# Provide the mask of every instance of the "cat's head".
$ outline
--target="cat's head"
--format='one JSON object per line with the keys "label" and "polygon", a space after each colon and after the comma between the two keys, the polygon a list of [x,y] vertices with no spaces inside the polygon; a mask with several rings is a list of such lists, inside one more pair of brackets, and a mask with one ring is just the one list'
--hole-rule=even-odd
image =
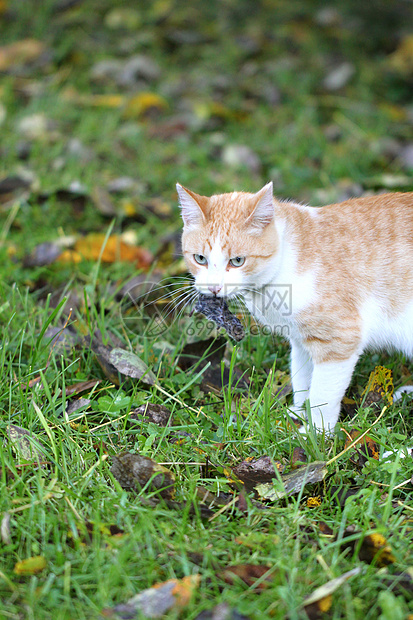
{"label": "cat's head", "polygon": [[240,192],[216,195],[209,197],[201,196],[177,184],[184,225],[182,240],[182,247],[185,260],[189,270],[195,279],[195,286],[199,292],[220,297],[233,296],[238,293],[264,285],[268,282],[279,244],[274,219],[274,206],[272,182],[255,194]]}

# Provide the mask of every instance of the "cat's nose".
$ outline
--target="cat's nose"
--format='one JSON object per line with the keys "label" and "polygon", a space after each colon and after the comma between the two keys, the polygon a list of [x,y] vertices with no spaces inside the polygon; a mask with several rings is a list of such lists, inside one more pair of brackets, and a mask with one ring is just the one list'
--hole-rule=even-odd
{"label": "cat's nose", "polygon": [[212,294],[216,296],[222,289],[222,286],[215,285],[213,286],[208,286],[208,288],[211,292]]}

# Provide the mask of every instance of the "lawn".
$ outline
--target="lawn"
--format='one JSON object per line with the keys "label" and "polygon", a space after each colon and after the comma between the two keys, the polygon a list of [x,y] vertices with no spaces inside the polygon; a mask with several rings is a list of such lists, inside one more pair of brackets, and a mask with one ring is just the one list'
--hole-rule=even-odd
{"label": "lawn", "polygon": [[[413,190],[413,42],[411,5],[403,1],[339,2],[270,0],[176,1],[52,0],[40,2],[0,0],[0,324],[2,329],[0,396],[0,618],[20,620],[156,617],[222,620],[333,618],[399,620],[413,617],[412,403],[407,399],[392,403],[392,387],[413,383],[412,362],[399,355],[368,353],[361,359],[345,400],[340,427],[334,437],[302,437],[289,420],[289,349],[282,337],[265,334],[246,316],[240,316],[247,334],[239,344],[185,304],[189,280],[180,253],[181,223],[175,187],[177,181],[203,195],[240,189],[254,192],[272,180],[276,196],[317,205],[375,192]],[[285,495],[292,476],[305,481]]]}

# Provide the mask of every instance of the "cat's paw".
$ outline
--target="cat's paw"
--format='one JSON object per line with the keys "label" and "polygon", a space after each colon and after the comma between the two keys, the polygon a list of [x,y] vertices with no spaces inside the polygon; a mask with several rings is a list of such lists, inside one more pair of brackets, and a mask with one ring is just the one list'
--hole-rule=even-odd
{"label": "cat's paw", "polygon": [[404,394],[409,394],[412,398],[413,386],[409,385],[406,385],[399,388],[394,391],[393,396],[393,402],[398,402],[396,401],[401,400]]}

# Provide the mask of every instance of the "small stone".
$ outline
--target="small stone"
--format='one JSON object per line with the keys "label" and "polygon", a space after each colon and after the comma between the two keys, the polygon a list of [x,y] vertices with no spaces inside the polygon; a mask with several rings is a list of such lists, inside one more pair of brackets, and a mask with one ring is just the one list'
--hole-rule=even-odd
{"label": "small stone", "polygon": [[94,64],[91,69],[90,74],[92,81],[99,82],[106,82],[111,80],[116,81],[116,79],[122,69],[123,64],[122,61],[114,59],[105,59]]}
{"label": "small stone", "polygon": [[70,138],[67,144],[67,150],[69,155],[73,156],[77,158],[84,163],[88,163],[95,158],[95,154],[92,149],[85,146],[79,139],[75,137],[76,138]]}
{"label": "small stone", "polygon": [[323,83],[324,88],[330,91],[337,91],[346,86],[355,73],[355,68],[353,64],[348,62],[343,62],[328,73],[326,77],[324,78]]}
{"label": "small stone", "polygon": [[399,155],[399,157],[403,164],[405,168],[413,169],[413,143],[410,143],[403,147]]}
{"label": "small stone", "polygon": [[261,162],[258,156],[250,147],[244,145],[231,144],[223,148],[222,157],[223,162],[231,167],[236,168],[246,167],[249,170],[254,173],[259,173],[261,169]]}
{"label": "small stone", "polygon": [[25,160],[29,159],[31,153],[32,147],[31,143],[28,141],[19,141],[16,146],[16,154],[19,160]]}
{"label": "small stone", "polygon": [[120,86],[132,86],[142,80],[146,82],[151,82],[157,80],[160,76],[160,67],[150,57],[143,55],[135,55],[128,59],[124,64],[117,80]]}
{"label": "small stone", "polygon": [[326,27],[337,26],[341,24],[342,18],[341,14],[336,8],[327,6],[323,8],[316,13],[315,18],[316,23],[322,26]]}
{"label": "small stone", "polygon": [[119,29],[132,30],[138,29],[141,25],[142,21],[140,14],[137,10],[129,7],[120,7],[110,10],[105,17],[105,25],[109,28],[115,30]]}
{"label": "small stone", "polygon": [[131,177],[123,176],[114,179],[107,184],[107,188],[108,192],[114,194],[127,192],[130,193],[138,193],[143,192],[145,188],[142,183]]}
{"label": "small stone", "polygon": [[42,113],[38,113],[24,117],[20,120],[17,126],[17,130],[22,136],[28,140],[46,139],[51,141],[56,139],[60,136],[56,130],[57,126],[55,122],[50,120]]}

